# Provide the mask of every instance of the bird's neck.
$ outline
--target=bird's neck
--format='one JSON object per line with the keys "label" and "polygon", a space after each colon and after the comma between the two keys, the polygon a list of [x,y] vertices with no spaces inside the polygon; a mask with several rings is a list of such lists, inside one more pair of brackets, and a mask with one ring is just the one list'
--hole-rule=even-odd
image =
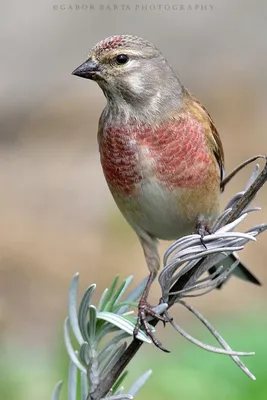
{"label": "bird's neck", "polygon": [[171,115],[178,112],[182,108],[183,104],[185,90],[176,77],[171,81],[164,81],[161,85],[157,82],[153,87],[153,85],[148,89],[137,93],[134,88],[131,92],[131,86],[129,86],[127,91],[118,89],[110,91],[106,88],[102,88],[107,100],[107,104],[104,113],[107,121],[118,122],[127,124],[128,120],[135,120],[140,123],[159,124],[166,120]]}

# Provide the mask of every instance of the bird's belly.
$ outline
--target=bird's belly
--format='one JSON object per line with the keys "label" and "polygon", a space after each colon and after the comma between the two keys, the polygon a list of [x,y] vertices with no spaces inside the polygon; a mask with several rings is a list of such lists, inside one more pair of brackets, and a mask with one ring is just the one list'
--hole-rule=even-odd
{"label": "bird's belly", "polygon": [[127,220],[137,233],[142,234],[142,230],[157,238],[165,240],[172,240],[195,231],[197,223],[197,216],[189,215],[183,212],[182,195],[181,189],[171,190],[158,181],[143,181],[138,190],[136,196],[130,198],[125,202],[125,198],[116,202]]}

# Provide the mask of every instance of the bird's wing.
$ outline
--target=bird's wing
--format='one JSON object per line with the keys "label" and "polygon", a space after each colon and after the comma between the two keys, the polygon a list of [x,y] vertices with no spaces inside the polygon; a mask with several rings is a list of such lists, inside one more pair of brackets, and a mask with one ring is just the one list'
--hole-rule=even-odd
{"label": "bird's wing", "polygon": [[224,163],[224,153],[222,143],[219,134],[211,117],[209,113],[205,107],[193,96],[189,93],[188,94],[191,98],[191,102],[193,99],[193,103],[194,107],[197,107],[200,112],[201,115],[202,113],[203,122],[206,122],[207,126],[207,137],[209,144],[216,159],[218,163],[220,170],[220,175],[221,181],[223,180],[225,176]]}
{"label": "bird's wing", "polygon": [[210,143],[214,154],[219,166],[220,170],[220,175],[221,181],[223,180],[225,176],[224,161],[224,153],[222,143],[219,134],[211,117],[209,113],[204,106],[200,104],[200,106],[207,115],[211,134],[209,136]]}

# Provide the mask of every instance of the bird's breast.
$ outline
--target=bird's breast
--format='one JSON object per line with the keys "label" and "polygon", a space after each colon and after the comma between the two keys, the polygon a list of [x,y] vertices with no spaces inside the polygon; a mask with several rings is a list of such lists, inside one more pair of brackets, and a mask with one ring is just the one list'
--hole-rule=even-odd
{"label": "bird's breast", "polygon": [[137,185],[141,182],[143,176],[139,162],[139,154],[135,131],[130,131],[125,127],[118,127],[108,127],[103,131],[101,140],[100,141],[100,154],[102,167],[108,184],[109,184],[110,188],[128,194],[132,193]]}
{"label": "bird's breast", "polygon": [[163,123],[155,129],[145,124],[141,125],[131,124],[124,126],[106,126],[101,134],[100,145],[101,162],[106,179],[111,189],[119,191],[129,195],[136,193],[148,182],[156,181],[164,185],[170,190],[181,188],[193,188],[202,184],[208,177],[212,169],[218,175],[218,169],[214,168],[214,159],[208,150],[203,126],[196,120],[189,117]]}

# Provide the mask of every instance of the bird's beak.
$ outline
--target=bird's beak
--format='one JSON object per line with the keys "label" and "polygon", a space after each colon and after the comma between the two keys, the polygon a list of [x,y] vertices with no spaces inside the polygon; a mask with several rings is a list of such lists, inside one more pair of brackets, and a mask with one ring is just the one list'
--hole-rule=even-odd
{"label": "bird's beak", "polygon": [[93,79],[100,70],[99,65],[94,61],[90,59],[89,59],[75,69],[72,73],[72,75],[75,75],[84,78],[89,79]]}

